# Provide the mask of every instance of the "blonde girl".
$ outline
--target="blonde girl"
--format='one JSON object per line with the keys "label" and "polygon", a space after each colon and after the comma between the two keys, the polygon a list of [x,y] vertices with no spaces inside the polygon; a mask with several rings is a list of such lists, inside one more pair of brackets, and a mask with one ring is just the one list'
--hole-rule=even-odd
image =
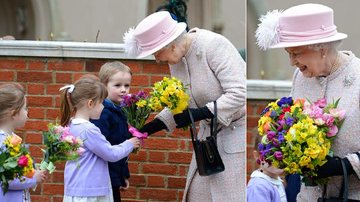
{"label": "blonde girl", "polygon": [[115,162],[129,155],[132,150],[140,146],[140,141],[136,138],[129,139],[118,145],[111,145],[105,138],[97,127],[88,120],[93,119],[99,119],[101,113],[104,107],[102,103],[108,94],[105,86],[94,76],[85,76],[73,84],[65,86],[61,88],[61,125],[70,127],[70,133],[76,137],[80,137],[84,142],[84,147],[85,151],[81,156],[78,162],[70,161],[66,162],[64,177],[64,202],[87,201],[109,202],[113,201],[108,166],[108,162]]}
{"label": "blonde girl", "polygon": [[[28,115],[26,100],[26,96],[25,92],[23,88],[20,84],[16,83],[9,83],[0,85],[0,147],[2,147],[5,139],[10,135],[14,134],[15,129],[23,127],[27,121]],[[34,187],[38,183],[44,182],[46,178],[46,171],[42,171],[36,170],[34,176],[31,178],[24,177],[25,181],[20,182],[19,179],[15,179],[9,183],[9,189],[4,196],[2,189],[0,189],[0,201],[22,202],[29,202],[30,200],[29,188]]]}

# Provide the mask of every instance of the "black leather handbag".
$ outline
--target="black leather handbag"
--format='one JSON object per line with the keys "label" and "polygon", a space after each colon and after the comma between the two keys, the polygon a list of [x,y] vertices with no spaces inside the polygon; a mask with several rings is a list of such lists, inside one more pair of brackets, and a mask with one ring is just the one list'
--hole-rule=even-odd
{"label": "black leather handbag", "polygon": [[359,200],[349,199],[348,198],[348,179],[347,170],[345,164],[341,158],[337,157],[335,158],[338,158],[341,162],[341,163],[343,171],[343,180],[341,189],[340,193],[338,197],[335,197],[325,198],[326,191],[327,189],[327,185],[324,185],[324,188],[322,197],[318,198],[318,202],[360,202]]}
{"label": "black leather handbag", "polygon": [[214,101],[214,116],[211,121],[211,125],[210,136],[205,139],[207,140],[201,140],[197,139],[197,133],[196,128],[193,117],[189,109],[189,113],[191,121],[191,126],[190,130],[193,146],[195,153],[198,170],[200,176],[207,176],[221,172],[225,170],[225,167],[219,154],[217,146],[217,108],[216,101]]}

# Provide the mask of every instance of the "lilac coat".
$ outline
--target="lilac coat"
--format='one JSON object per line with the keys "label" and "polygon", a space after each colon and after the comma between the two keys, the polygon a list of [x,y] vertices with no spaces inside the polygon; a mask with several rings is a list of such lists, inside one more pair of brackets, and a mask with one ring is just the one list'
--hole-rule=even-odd
{"label": "lilac coat", "polygon": [[128,140],[118,145],[111,145],[105,138],[97,127],[89,121],[82,119],[72,119],[70,126],[70,133],[77,137],[79,137],[84,140],[84,147],[85,151],[78,161],[68,161],[66,164],[64,177],[65,195],[69,196],[90,197],[102,196],[109,195],[111,192],[110,180],[108,166],[108,162],[115,162],[129,155],[133,148],[133,144]]}
{"label": "lilac coat", "polygon": [[[0,187],[0,202],[10,201],[13,202],[22,202],[23,200],[23,198],[24,190],[35,186],[36,184],[36,179],[34,178],[25,178],[25,181],[21,182],[20,181],[19,179],[16,179],[10,182],[9,183],[9,188],[8,192],[4,195],[2,190]],[[0,132],[0,147],[3,147],[3,142],[6,138],[6,134],[4,134],[1,130]]]}

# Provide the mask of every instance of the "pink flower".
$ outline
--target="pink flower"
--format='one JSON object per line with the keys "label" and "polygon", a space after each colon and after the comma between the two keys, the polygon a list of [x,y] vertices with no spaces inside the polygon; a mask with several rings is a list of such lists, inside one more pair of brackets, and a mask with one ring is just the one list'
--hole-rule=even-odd
{"label": "pink flower", "polygon": [[327,104],[326,99],[324,98],[322,98],[318,100],[313,104],[321,108],[324,108]]}
{"label": "pink flower", "polygon": [[335,118],[333,116],[329,114],[325,113],[323,116],[323,120],[325,121],[326,125],[330,127],[334,125]]}
{"label": "pink flower", "polygon": [[334,125],[330,127],[329,130],[326,135],[330,138],[330,137],[334,137],[338,132],[338,130],[337,126]]}
{"label": "pink flower", "polygon": [[274,157],[278,160],[282,160],[283,156],[281,152],[282,151],[275,151],[274,153]]}
{"label": "pink flower", "polygon": [[24,155],[22,156],[18,159],[18,164],[20,167],[24,167],[28,166],[28,158]]}
{"label": "pink flower", "polygon": [[346,112],[345,110],[341,110],[336,108],[333,108],[329,110],[329,113],[334,117],[340,119],[338,120],[343,120],[345,116],[345,112]]}
{"label": "pink flower", "polygon": [[86,150],[82,147],[79,147],[76,152],[77,152],[78,155],[82,155],[85,151]]}

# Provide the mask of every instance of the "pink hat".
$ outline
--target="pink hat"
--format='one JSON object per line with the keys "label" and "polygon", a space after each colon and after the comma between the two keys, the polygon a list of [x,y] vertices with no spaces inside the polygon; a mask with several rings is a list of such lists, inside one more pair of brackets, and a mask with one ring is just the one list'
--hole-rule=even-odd
{"label": "pink hat", "polygon": [[341,40],[347,37],[347,35],[343,33],[338,33],[335,24],[334,26],[333,9],[320,4],[304,4],[292,7],[282,12],[277,10],[270,11],[264,16],[260,18],[261,23],[259,24],[255,35],[257,40],[257,44],[261,49],[265,50],[269,48],[277,48],[292,47],[315,44]]}
{"label": "pink hat", "polygon": [[124,41],[126,53],[134,57],[138,58],[142,58],[150,55],[154,53],[169,44],[173,41],[179,36],[183,33],[186,28],[187,24],[182,22],[178,23],[177,21],[173,20],[169,12],[165,11],[159,11],[148,16],[139,23],[135,29],[130,28],[128,32],[124,34]]}

